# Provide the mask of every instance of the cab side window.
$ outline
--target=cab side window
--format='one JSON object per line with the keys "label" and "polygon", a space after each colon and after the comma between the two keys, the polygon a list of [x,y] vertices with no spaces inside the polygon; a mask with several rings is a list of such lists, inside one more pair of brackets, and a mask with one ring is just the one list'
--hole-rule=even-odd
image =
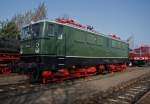
{"label": "cab side window", "polygon": [[61,25],[56,25],[55,28],[55,35],[59,38],[57,39],[62,39],[63,37],[63,26]]}
{"label": "cab side window", "polygon": [[47,36],[54,36],[54,25],[52,24],[48,24],[47,29]]}
{"label": "cab side window", "polygon": [[63,33],[63,26],[59,25],[58,28],[58,35],[62,35]]}

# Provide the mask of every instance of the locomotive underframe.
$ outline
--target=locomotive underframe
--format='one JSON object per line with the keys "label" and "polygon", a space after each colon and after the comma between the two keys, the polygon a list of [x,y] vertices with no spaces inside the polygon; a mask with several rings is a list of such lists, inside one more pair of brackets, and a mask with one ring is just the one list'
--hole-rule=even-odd
{"label": "locomotive underframe", "polygon": [[108,65],[113,64],[125,64],[129,61],[128,60],[127,58],[93,58],[71,57],[63,56],[45,55],[23,55],[21,58],[22,62],[22,66],[20,67],[21,71],[23,68],[24,72],[25,73],[29,73],[33,75],[31,75],[33,80],[37,80],[42,79],[41,73],[43,72],[41,71],[47,70],[53,72],[58,72],[60,69],[67,68],[67,70],[76,70],[77,68],[81,68],[93,66],[96,68],[96,72],[98,73],[98,65],[104,65],[105,69],[105,71],[109,71]]}
{"label": "locomotive underframe", "polygon": [[25,55],[21,57],[21,60],[24,60],[24,63],[36,63],[42,65],[51,69],[56,69],[60,68],[57,66],[60,66],[71,67],[75,65],[80,66],[94,65],[105,64],[113,64],[128,63],[128,58],[106,58],[108,57],[104,58],[91,58],[85,57],[87,58],[83,57],[85,58],[79,57],[73,57],[61,56],[45,55]]}

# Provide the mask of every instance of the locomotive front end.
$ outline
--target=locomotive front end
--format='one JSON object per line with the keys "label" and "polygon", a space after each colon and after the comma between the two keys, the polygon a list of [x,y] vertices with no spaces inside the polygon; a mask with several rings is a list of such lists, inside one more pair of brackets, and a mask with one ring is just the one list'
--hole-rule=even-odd
{"label": "locomotive front end", "polygon": [[[41,21],[39,22],[33,23],[22,28],[21,35],[21,43],[20,47],[21,61],[22,61],[19,66],[21,71],[24,73],[29,74],[31,77],[32,75],[32,80],[39,80],[42,74],[41,74],[43,70],[47,70],[44,73],[48,71],[48,73],[51,73],[48,68],[55,68],[55,52],[55,43],[54,30],[53,25],[47,25],[49,24],[45,21]],[[47,76],[47,73],[46,74]]]}

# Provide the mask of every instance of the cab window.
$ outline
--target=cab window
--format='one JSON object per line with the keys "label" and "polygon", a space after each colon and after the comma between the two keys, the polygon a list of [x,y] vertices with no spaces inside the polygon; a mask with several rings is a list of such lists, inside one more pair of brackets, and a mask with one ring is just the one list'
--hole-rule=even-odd
{"label": "cab window", "polygon": [[58,35],[62,35],[63,33],[63,26],[59,25],[58,28]]}
{"label": "cab window", "polygon": [[38,22],[37,24],[31,25],[30,30],[31,28],[31,34],[35,37],[39,37],[40,33],[40,26],[41,26]]}
{"label": "cab window", "polygon": [[47,27],[47,36],[54,36],[54,25],[52,24],[48,24]]}
{"label": "cab window", "polygon": [[63,26],[62,25],[58,25],[57,32],[57,34],[56,34],[58,38],[59,39],[63,39]]}
{"label": "cab window", "polygon": [[21,34],[21,40],[27,39],[38,38],[39,38],[41,34],[41,30],[40,32],[41,28],[41,25],[42,27],[41,23],[35,23],[37,24],[32,24],[23,28],[22,27]]}

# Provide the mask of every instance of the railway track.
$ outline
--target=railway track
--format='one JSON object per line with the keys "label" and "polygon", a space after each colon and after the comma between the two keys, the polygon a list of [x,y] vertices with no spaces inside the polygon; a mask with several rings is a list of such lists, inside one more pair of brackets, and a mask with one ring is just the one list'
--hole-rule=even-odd
{"label": "railway track", "polygon": [[91,103],[96,104],[136,104],[136,103],[143,95],[149,91],[150,91],[150,76],[146,76],[148,77],[142,79],[131,85],[118,91],[114,92],[106,97],[99,97],[95,98],[93,102]]}
{"label": "railway track", "polygon": [[1,96],[0,97],[0,99],[8,98],[14,96],[18,96],[31,93],[35,93],[40,91],[44,91],[50,89],[64,88],[70,86],[75,85],[73,84],[78,84],[89,81],[98,80],[102,78],[114,76],[114,74],[109,74],[105,76],[106,77],[100,75],[98,76],[93,76],[86,78],[75,79],[71,80],[67,80],[63,82],[59,83],[55,83],[45,84],[47,85],[43,84],[37,84],[21,83],[12,84],[4,85],[0,85],[0,95],[3,95]]}
{"label": "railway track", "polygon": [[[41,93],[38,92],[44,92],[49,90],[53,92],[54,92],[58,89],[62,89],[67,92],[64,93],[67,94],[68,90],[77,88],[76,87],[76,85],[80,87],[81,86],[86,82],[89,83],[89,81],[91,81],[90,83],[97,80],[104,79],[104,80],[112,77],[113,78],[118,75],[121,76],[126,73],[127,74],[129,73],[127,72],[136,73],[136,69],[135,72],[134,72],[134,68],[133,70],[126,70],[125,72],[121,72],[110,74],[94,76],[86,78],[71,80],[67,80],[61,83],[51,83],[46,85],[42,84],[36,84],[22,83],[6,85],[0,85],[0,101],[7,101],[7,99],[12,99],[8,101],[10,101],[17,98],[19,99],[23,98],[20,96],[31,96],[32,99],[32,95],[36,96]],[[147,83],[150,83],[150,76],[148,78],[147,75],[150,75],[148,72],[148,74],[142,74],[146,77],[143,77],[139,78],[139,81],[133,84],[129,84],[133,86],[130,86],[126,87],[121,90],[120,90],[114,94],[110,94],[109,96],[105,97],[98,97],[91,100],[93,100],[91,104],[122,104],[126,103],[127,104],[131,104],[135,102],[146,92],[150,89],[150,85]],[[141,91],[139,92],[135,92],[134,94],[134,91]],[[71,95],[65,95],[69,97]],[[82,103],[82,101],[78,103],[78,104]],[[53,96],[55,98],[53,95],[49,95],[49,96]],[[139,72],[140,70],[138,71],[137,69],[137,72]],[[82,104],[86,104],[88,103],[84,103]],[[129,93],[128,91],[129,88]],[[60,94],[59,96],[61,96]],[[124,101],[123,99],[124,97]],[[18,102],[17,100],[16,102]],[[67,104],[69,104],[68,102]],[[76,102],[75,104],[77,104]],[[146,83],[148,84],[145,84]],[[126,97],[127,96],[129,97]]]}
{"label": "railway track", "polygon": [[[110,74],[112,73],[105,75],[97,75],[86,78],[82,78],[70,80],[67,80],[63,82],[59,83],[51,83],[46,85],[44,84],[37,84],[21,83],[12,84],[4,85],[0,85],[0,99],[6,99],[10,97],[18,96],[22,95],[35,93],[41,91],[43,91],[51,89],[63,88],[71,86],[75,84],[78,84],[83,83],[89,81],[98,80],[109,77],[112,77],[118,74],[122,74],[122,72],[118,72],[116,73]],[[123,72],[124,73],[130,72],[134,70],[125,70],[127,71]]]}

